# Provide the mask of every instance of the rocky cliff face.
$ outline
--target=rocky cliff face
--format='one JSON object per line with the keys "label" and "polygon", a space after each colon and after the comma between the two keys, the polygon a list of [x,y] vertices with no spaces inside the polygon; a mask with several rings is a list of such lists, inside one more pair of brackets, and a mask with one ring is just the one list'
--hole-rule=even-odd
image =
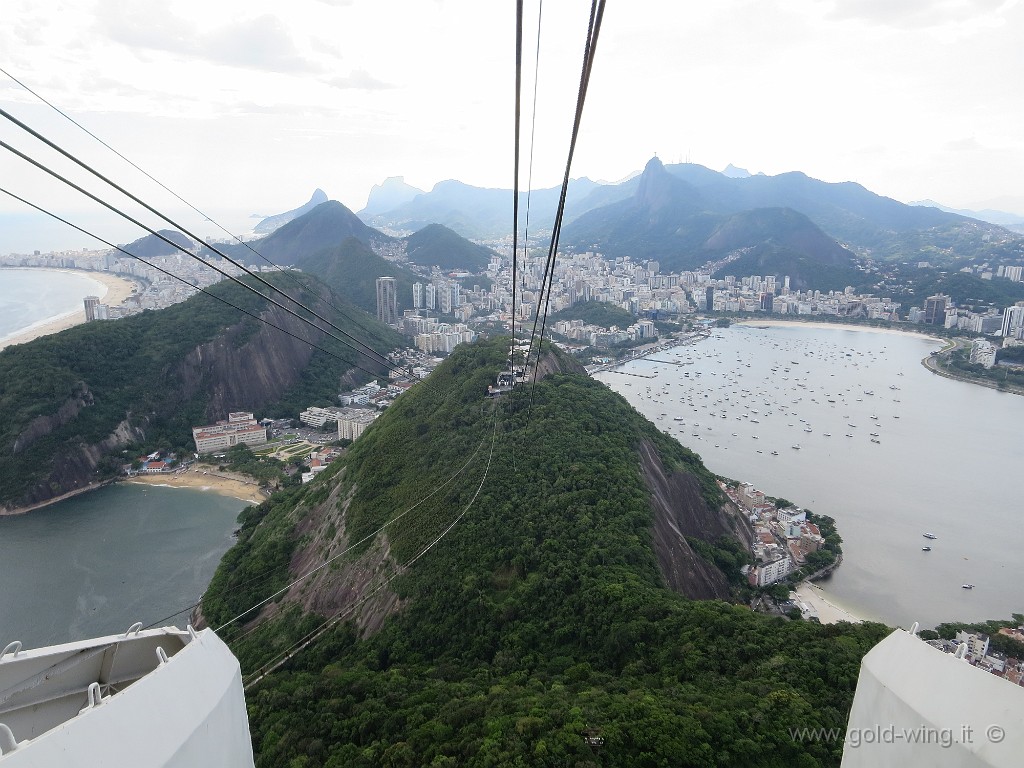
{"label": "rocky cliff face", "polygon": [[265,324],[259,326],[257,332],[246,340],[247,329],[241,324],[231,327],[211,341],[197,347],[168,371],[168,380],[180,382],[181,399],[189,399],[203,389],[209,398],[205,415],[211,421],[226,418],[227,413],[241,408],[256,409],[280,397],[283,392],[296,383],[315,352],[313,344],[319,344],[326,336],[275,306],[261,314],[265,320],[286,330],[309,343],[303,343]]}
{"label": "rocky cliff face", "polygon": [[742,515],[726,506],[721,509],[711,509],[702,496],[699,483],[693,475],[680,471],[668,472],[651,443],[644,441],[639,447],[642,474],[645,484],[651,493],[651,503],[654,513],[654,545],[659,567],[666,584],[672,589],[694,599],[728,599],[730,595],[728,582],[720,570],[696,553],[685,538],[694,537],[710,543],[722,536],[735,538],[750,546],[752,532]]}
{"label": "rocky cliff face", "polygon": [[[357,489],[344,481],[341,475],[331,481],[330,492],[323,498],[296,512],[297,521],[294,532],[299,544],[293,552],[288,568],[288,576],[293,580],[309,575],[294,585],[281,597],[265,606],[259,614],[250,620],[249,626],[254,626],[274,617],[297,603],[303,611],[330,618],[336,617],[351,618],[365,637],[380,629],[387,617],[401,609],[402,603],[389,585],[391,578],[399,574],[400,568],[392,556],[389,538],[386,532],[378,536],[366,551],[358,556],[348,557],[341,555],[354,543],[349,536],[346,523],[350,503]],[[323,564],[335,557],[328,566]]]}
{"label": "rocky cliff face", "polygon": [[26,428],[19,434],[12,447],[12,453],[16,454],[26,450],[39,440],[70,421],[78,415],[82,409],[93,404],[93,396],[85,382],[78,382],[74,387],[71,394],[54,414],[38,416],[30,422]]}

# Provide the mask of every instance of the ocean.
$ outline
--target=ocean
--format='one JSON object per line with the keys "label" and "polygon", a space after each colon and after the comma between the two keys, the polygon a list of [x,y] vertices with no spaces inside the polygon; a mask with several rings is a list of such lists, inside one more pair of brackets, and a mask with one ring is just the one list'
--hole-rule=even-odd
{"label": "ocean", "polygon": [[[28,648],[124,632],[137,620],[148,625],[196,603],[209,583],[223,554],[232,544],[237,517],[247,502],[199,490],[117,483],[26,514],[0,517],[0,561],[3,565],[4,587],[0,592],[0,646],[18,639]],[[185,627],[188,612],[161,623]]]}
{"label": "ocean", "polygon": [[0,272],[0,340],[21,332],[31,327],[74,312],[83,310],[83,298],[89,295],[103,296],[106,291],[106,286],[84,273],[36,269],[20,269],[2,268]]}
{"label": "ocean", "polygon": [[1019,520],[1021,426],[1024,422],[1024,398],[931,374],[919,362],[941,343],[918,336],[836,328],[819,329],[795,324],[769,327],[739,326],[717,330],[711,339],[639,360],[597,376],[665,431],[702,456],[706,465],[719,475],[750,482],[767,493],[834,518],[844,542],[844,562],[822,586],[832,601],[857,613],[909,628],[915,620],[927,627],[945,621],[1005,618],[1024,609],[1020,584],[1024,578],[1024,531]]}

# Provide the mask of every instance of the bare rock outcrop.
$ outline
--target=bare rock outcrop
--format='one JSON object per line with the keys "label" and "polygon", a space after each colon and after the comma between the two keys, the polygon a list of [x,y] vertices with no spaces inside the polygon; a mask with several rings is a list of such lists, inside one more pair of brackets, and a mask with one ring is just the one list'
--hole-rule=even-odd
{"label": "bare rock outcrop", "polygon": [[93,396],[85,382],[78,382],[74,387],[70,396],[61,405],[55,413],[47,415],[40,415],[33,419],[23,431],[17,437],[12,447],[12,453],[16,454],[27,449],[34,443],[75,418],[83,408],[93,405],[94,401]]}
{"label": "bare rock outcrop", "polygon": [[702,495],[699,481],[692,474],[682,471],[668,471],[653,445],[645,440],[639,446],[641,470],[644,481],[651,494],[651,502],[654,513],[654,545],[660,571],[667,585],[672,589],[694,599],[729,599],[730,591],[726,577],[720,570],[692,549],[685,537],[693,537],[710,543],[722,536],[730,536],[748,544],[752,535],[744,519],[726,506],[720,509],[710,508]]}
{"label": "bare rock outcrop", "polygon": [[298,510],[300,517],[295,530],[301,544],[294,550],[289,566],[289,574],[294,580],[306,574],[312,574],[290,588],[280,601],[269,604],[252,623],[259,623],[275,615],[292,604],[298,603],[304,611],[328,617],[352,617],[364,637],[375,633],[389,616],[399,610],[402,604],[397,595],[388,585],[390,578],[398,573],[399,567],[391,554],[387,532],[379,534],[367,550],[355,557],[342,554],[352,543],[346,529],[348,509],[356,489],[338,478],[332,478],[331,492],[324,499],[307,509]]}

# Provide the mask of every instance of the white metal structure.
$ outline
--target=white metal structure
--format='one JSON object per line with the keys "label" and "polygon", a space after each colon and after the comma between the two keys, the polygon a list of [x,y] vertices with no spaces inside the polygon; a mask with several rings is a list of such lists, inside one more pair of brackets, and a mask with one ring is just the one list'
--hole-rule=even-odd
{"label": "white metal structure", "polygon": [[872,649],[863,659],[848,726],[842,762],[842,768],[1019,768],[1024,760],[1024,689],[973,666],[963,659],[964,645],[954,654],[944,653],[904,630],[896,630]]}
{"label": "white metal structure", "polygon": [[198,766],[250,768],[254,765],[239,664],[225,644],[209,629],[198,632],[172,627],[143,631],[138,623],[125,634],[24,651],[19,642],[10,643],[0,655],[0,768],[53,768],[75,764],[104,768],[139,767],[194,768]]}

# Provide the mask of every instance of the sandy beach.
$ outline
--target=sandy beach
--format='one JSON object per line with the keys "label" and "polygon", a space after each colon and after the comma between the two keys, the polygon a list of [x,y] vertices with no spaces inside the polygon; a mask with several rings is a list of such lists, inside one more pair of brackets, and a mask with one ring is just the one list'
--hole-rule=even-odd
{"label": "sandy beach", "polygon": [[[0,340],[0,349],[18,344],[26,343],[40,337],[68,329],[85,322],[84,306],[77,310],[34,325],[18,333]],[[48,271],[59,271],[85,275],[106,287],[101,296],[102,303],[113,306],[119,305],[132,294],[135,283],[131,280],[107,273],[82,270],[44,270]]]}
{"label": "sandy beach", "polygon": [[939,342],[945,342],[945,340],[933,335],[912,330],[904,330],[900,328],[885,328],[859,324],[822,322],[795,320],[763,319],[765,320],[746,319],[733,322],[734,325],[779,327],[788,326],[797,326],[817,329],[836,330],[848,330],[886,334],[896,334],[913,336]]}
{"label": "sandy beach", "polygon": [[193,468],[185,472],[166,474],[139,475],[125,482],[177,488],[189,488],[211,492],[258,504],[266,498],[255,481],[238,474],[217,472],[213,466],[199,469]]}
{"label": "sandy beach", "polygon": [[802,582],[795,591],[797,600],[808,605],[817,616],[822,624],[831,624],[843,621],[858,623],[867,619],[857,616],[831,602],[821,588],[809,582]]}

